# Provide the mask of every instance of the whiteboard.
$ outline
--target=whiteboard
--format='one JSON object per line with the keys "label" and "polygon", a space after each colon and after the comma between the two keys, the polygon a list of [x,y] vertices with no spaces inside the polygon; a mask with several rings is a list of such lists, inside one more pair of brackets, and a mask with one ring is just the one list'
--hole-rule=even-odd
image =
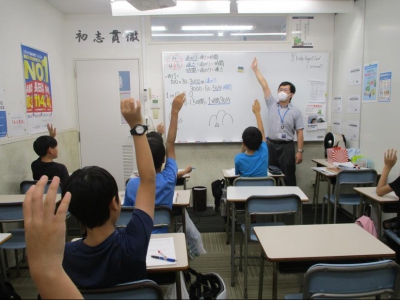
{"label": "whiteboard", "polygon": [[[169,127],[171,106],[174,96],[185,91],[187,100],[179,115],[178,129],[176,142],[181,143],[208,142],[239,142],[244,129],[250,126],[256,126],[256,121],[251,109],[255,98],[261,101],[261,112],[266,134],[267,132],[267,107],[264,100],[263,92],[250,66],[255,56],[258,60],[258,68],[267,80],[273,95],[277,100],[277,91],[280,83],[284,81],[292,82],[296,87],[296,92],[292,99],[292,104],[299,108],[303,113],[304,123],[304,140],[309,141],[324,140],[326,129],[308,131],[307,126],[309,116],[305,114],[306,109],[310,111],[310,101],[321,104],[323,108],[322,114],[326,125],[326,105],[329,57],[329,53],[311,52],[162,52],[164,93],[165,119],[166,128]],[[321,89],[316,91],[314,87],[322,84],[323,88],[322,96],[315,97],[315,92],[321,94]]]}

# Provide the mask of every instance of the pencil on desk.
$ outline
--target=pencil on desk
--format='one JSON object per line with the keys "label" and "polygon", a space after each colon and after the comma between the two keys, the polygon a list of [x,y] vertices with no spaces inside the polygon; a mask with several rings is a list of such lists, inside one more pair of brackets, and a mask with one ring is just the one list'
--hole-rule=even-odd
{"label": "pencil on desk", "polygon": [[176,196],[174,202],[175,204],[177,202],[179,195],[179,193],[176,193]]}

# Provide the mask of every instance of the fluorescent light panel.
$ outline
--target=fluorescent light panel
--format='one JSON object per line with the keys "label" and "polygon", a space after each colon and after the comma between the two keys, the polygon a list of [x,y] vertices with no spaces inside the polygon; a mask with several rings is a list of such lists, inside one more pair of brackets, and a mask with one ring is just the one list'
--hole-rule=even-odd
{"label": "fluorescent light panel", "polygon": [[151,31],[165,31],[167,30],[165,26],[151,26]]}
{"label": "fluorescent light panel", "polygon": [[238,13],[348,13],[353,11],[354,4],[352,0],[340,0],[342,1],[334,0],[237,0]]}
{"label": "fluorescent light panel", "polygon": [[198,37],[207,36],[214,36],[214,34],[212,33],[207,33],[189,34],[190,33],[182,34],[159,34],[153,33],[152,36],[155,37],[187,37],[194,36]]}
{"label": "fluorescent light panel", "polygon": [[207,30],[224,31],[243,30],[251,30],[255,27],[251,25],[222,25],[210,26],[206,25],[208,26],[183,26],[182,25],[181,30],[186,31],[194,31]]}
{"label": "fluorescent light panel", "polygon": [[231,36],[286,36],[286,33],[230,33]]}
{"label": "fluorescent light panel", "polygon": [[230,0],[199,1],[178,1],[176,6],[167,8],[144,11],[140,11],[136,9],[130,4],[124,0],[111,0],[112,15],[115,16],[143,15],[165,15],[188,14],[215,14],[230,13]]}

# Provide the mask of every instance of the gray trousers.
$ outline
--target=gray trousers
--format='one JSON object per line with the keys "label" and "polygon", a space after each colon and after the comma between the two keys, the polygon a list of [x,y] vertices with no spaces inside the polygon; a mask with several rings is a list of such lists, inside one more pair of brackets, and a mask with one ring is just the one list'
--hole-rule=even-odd
{"label": "gray trousers", "polygon": [[296,169],[295,154],[296,154],[294,142],[282,143],[283,144],[274,143],[268,140],[267,143],[269,151],[269,165],[279,167],[285,176],[284,181],[286,186],[297,186],[295,173]]}

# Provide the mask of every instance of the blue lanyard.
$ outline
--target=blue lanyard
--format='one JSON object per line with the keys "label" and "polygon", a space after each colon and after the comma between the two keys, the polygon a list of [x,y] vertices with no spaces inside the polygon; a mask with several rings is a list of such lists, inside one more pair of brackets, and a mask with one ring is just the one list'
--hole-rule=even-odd
{"label": "blue lanyard", "polygon": [[278,113],[280,117],[281,121],[281,126],[282,130],[284,128],[282,127],[284,122],[284,119],[289,109],[289,106],[287,109],[283,116],[283,118],[280,113],[280,109],[278,106]]}

